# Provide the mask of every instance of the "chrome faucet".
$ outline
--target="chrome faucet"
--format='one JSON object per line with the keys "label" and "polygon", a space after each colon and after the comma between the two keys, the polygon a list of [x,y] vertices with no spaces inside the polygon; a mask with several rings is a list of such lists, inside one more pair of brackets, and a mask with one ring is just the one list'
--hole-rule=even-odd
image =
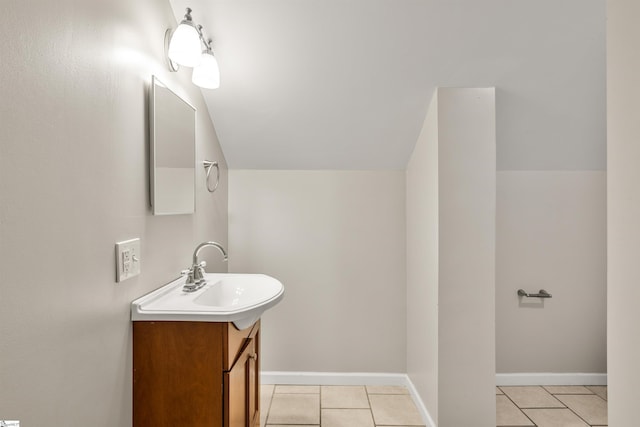
{"label": "chrome faucet", "polygon": [[216,247],[222,254],[225,262],[228,260],[228,256],[224,248],[219,243],[211,241],[207,242],[204,242],[198,245],[194,251],[193,256],[192,265],[190,269],[183,272],[185,274],[189,274],[183,287],[183,291],[188,292],[193,292],[201,288],[206,282],[204,278],[206,261],[198,262],[198,255],[201,249],[210,246]]}

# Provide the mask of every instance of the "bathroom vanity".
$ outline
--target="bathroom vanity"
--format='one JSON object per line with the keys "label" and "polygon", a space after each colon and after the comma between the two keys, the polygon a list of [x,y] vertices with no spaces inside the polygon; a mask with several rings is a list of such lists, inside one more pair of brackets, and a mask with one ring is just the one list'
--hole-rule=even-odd
{"label": "bathroom vanity", "polygon": [[260,349],[260,318],[263,312],[280,302],[284,294],[284,288],[278,280],[266,275],[252,274],[204,273],[201,286],[194,288],[184,276],[132,302],[131,313],[133,324],[133,427],[183,426],[188,427],[260,427],[259,395]]}
{"label": "bathroom vanity", "polygon": [[230,322],[137,321],[133,326],[133,427],[162,426],[260,427],[259,399],[260,339],[260,320],[247,328],[240,331]]}

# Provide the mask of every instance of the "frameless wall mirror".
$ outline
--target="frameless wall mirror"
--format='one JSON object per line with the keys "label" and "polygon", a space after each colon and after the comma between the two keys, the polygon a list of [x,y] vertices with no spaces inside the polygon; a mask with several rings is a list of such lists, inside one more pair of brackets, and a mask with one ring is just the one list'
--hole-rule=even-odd
{"label": "frameless wall mirror", "polygon": [[150,197],[154,215],[188,214],[195,212],[195,131],[196,109],[169,89],[153,75],[150,96]]}

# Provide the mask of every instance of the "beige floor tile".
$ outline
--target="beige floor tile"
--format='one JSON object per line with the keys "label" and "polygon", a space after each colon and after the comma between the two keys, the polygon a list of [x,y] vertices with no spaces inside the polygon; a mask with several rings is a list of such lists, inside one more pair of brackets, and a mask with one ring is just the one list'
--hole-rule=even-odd
{"label": "beige floor tile", "polygon": [[565,405],[577,414],[588,423],[591,425],[607,425],[608,421],[607,402],[597,395],[558,395],[557,398],[562,401]]}
{"label": "beige floor tile", "polygon": [[261,385],[260,388],[260,425],[265,427],[267,416],[274,390],[274,385]]}
{"label": "beige floor tile", "polygon": [[289,425],[291,424],[283,425],[269,424],[268,427],[320,427],[320,425],[307,425],[309,424],[301,425]]}
{"label": "beige floor tile", "polygon": [[506,387],[501,387],[502,391],[520,408],[547,408],[564,407],[564,405],[557,399],[541,387],[537,386],[510,386]]}
{"label": "beige floor tile", "polygon": [[524,409],[525,414],[539,427],[589,427],[589,425],[587,424],[570,410],[559,408],[557,409]]}
{"label": "beige floor tile", "polygon": [[407,388],[403,386],[366,386],[367,393],[370,394],[410,394]]}
{"label": "beige floor tile", "polygon": [[304,393],[311,393],[320,394],[320,386],[316,385],[277,385],[275,388],[275,393],[293,394]]}
{"label": "beige floor tile", "polygon": [[583,386],[543,386],[549,393],[554,394],[595,394],[590,390]]}
{"label": "beige floor tile", "polygon": [[369,409],[322,409],[321,412],[322,427],[375,427],[374,424],[371,412]]}
{"label": "beige floor tile", "polygon": [[272,385],[261,385],[260,388],[260,398],[261,408],[265,408],[268,409],[268,404],[269,406],[274,390],[274,386]]}
{"label": "beige floor tile", "polygon": [[321,408],[369,408],[369,401],[367,397],[366,391],[364,386],[321,386]]}
{"label": "beige floor tile", "polygon": [[500,388],[498,387],[496,387],[496,395],[502,395],[504,394]]}
{"label": "beige floor tile", "polygon": [[587,388],[605,400],[608,400],[608,395],[607,386],[587,386]]}
{"label": "beige floor tile", "polygon": [[377,426],[409,426],[424,425],[421,417],[413,401],[409,395],[379,395],[371,394],[369,398],[374,419]]}
{"label": "beige floor tile", "polygon": [[320,425],[320,403],[318,394],[282,394],[274,393],[267,419],[267,424],[311,424]]}
{"label": "beige floor tile", "polygon": [[498,427],[505,426],[513,427],[520,426],[535,426],[525,415],[521,410],[517,408],[513,402],[506,396],[502,395],[496,395],[496,424]]}
{"label": "beige floor tile", "polygon": [[276,385],[268,384],[261,384],[260,387],[261,393],[268,393],[272,394],[274,390],[275,386]]}

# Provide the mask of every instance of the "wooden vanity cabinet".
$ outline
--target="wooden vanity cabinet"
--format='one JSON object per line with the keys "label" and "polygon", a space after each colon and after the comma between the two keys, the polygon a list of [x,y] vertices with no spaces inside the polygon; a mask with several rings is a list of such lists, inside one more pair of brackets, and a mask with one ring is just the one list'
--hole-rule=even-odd
{"label": "wooden vanity cabinet", "polygon": [[259,405],[259,375],[260,325],[259,321],[247,329],[239,330],[231,323],[209,322],[135,321],[133,325],[133,427],[161,426],[208,427],[260,427]]}

